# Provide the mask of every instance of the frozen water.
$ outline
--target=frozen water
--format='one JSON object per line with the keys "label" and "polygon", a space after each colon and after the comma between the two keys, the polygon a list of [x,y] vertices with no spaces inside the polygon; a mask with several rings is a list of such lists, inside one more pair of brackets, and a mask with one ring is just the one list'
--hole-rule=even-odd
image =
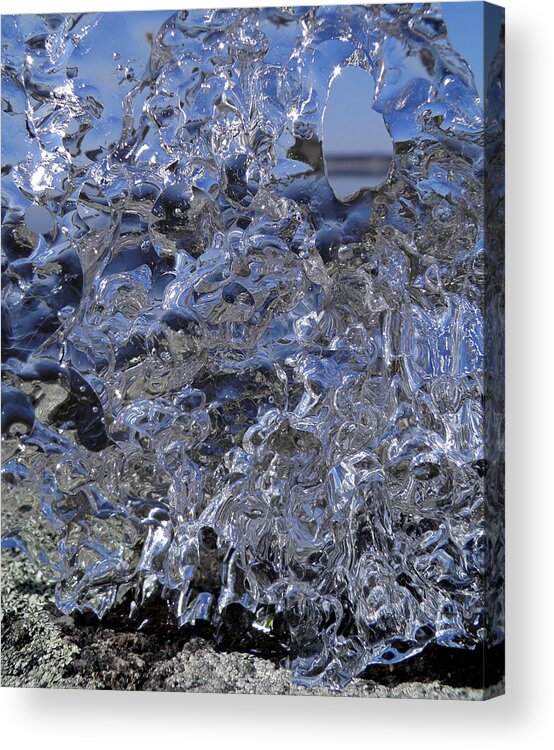
{"label": "frozen water", "polygon": [[[231,629],[258,634],[284,648],[298,683],[341,685],[371,664],[397,662],[433,643],[466,648],[502,639],[501,600],[490,593],[502,584],[502,273],[501,269],[502,69],[499,55],[489,82],[488,122],[468,64],[452,49],[437,6],[379,5],[137,14],[4,16],[3,23],[3,414],[4,546],[21,550],[53,574],[61,611],[90,610],[101,616],[127,595],[137,609],[147,599],[165,601],[180,625],[206,620],[218,639]],[[332,75],[352,65],[367,71],[374,81],[373,111],[381,114],[395,147],[385,183],[340,202],[329,185],[320,141]]]}

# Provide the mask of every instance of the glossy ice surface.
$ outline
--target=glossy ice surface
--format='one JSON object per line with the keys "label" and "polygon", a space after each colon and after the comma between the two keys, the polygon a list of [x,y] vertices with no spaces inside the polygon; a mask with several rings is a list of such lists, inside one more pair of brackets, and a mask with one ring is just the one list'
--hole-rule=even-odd
{"label": "glossy ice surface", "polygon": [[[342,685],[368,665],[404,659],[432,642],[468,648],[502,638],[502,608],[486,601],[488,587],[501,585],[501,443],[493,420],[503,398],[494,371],[501,359],[502,271],[485,231],[485,210],[494,223],[501,194],[502,68],[499,56],[489,78],[490,122],[485,123],[472,72],[450,45],[438,6],[402,5],[90,15],[4,16],[2,46],[3,364],[4,508],[10,519],[3,545],[22,550],[55,575],[60,610],[91,610],[101,616],[127,595],[134,611],[147,599],[165,601],[180,625],[207,620],[217,638],[229,633],[257,634],[285,649],[298,683]],[[395,146],[385,184],[340,203],[329,186],[321,144],[324,111],[332,80],[347,66],[363,67],[374,79],[373,109],[381,114]],[[487,163],[495,179],[484,193]]]}

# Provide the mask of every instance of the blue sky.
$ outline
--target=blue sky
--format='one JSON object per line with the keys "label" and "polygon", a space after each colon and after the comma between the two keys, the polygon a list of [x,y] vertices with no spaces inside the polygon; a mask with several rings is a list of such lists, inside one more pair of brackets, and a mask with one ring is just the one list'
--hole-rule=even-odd
{"label": "blue sky", "polygon": [[440,4],[443,17],[446,23],[451,44],[468,62],[474,74],[477,90],[482,100],[484,93],[484,70],[488,70],[493,56],[496,51],[500,29],[500,9],[489,6],[486,18],[486,29],[487,35],[484,39],[483,33],[485,29],[484,20],[485,3],[479,2],[446,2]]}

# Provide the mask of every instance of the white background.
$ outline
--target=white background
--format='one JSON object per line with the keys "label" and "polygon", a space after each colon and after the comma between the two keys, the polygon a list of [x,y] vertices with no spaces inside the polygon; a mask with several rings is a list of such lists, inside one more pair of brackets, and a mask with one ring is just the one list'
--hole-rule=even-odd
{"label": "white background", "polygon": [[[476,703],[215,695],[128,693],[82,691],[5,689],[0,690],[1,736],[5,747],[14,748],[156,748],[252,748],[264,750],[275,748],[364,748],[436,748],[441,750],[510,748],[537,749],[553,746],[553,722],[554,525],[553,508],[554,433],[553,304],[554,203],[552,150],[554,145],[554,3],[550,0],[507,0],[507,141],[508,241],[507,245],[508,413],[508,486],[507,509],[508,557],[508,621],[507,696],[490,702]],[[21,0],[11,3],[4,1],[2,12],[82,11],[249,5],[245,2],[140,2],[136,0]]]}

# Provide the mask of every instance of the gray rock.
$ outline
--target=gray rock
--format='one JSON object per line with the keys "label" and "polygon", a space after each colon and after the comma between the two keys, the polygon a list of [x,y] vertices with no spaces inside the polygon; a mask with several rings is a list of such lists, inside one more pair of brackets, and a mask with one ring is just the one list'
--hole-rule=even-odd
{"label": "gray rock", "polygon": [[61,615],[54,605],[52,587],[22,557],[8,553],[3,555],[2,580],[2,685],[6,687],[40,687],[262,694],[309,695],[481,700],[504,691],[502,683],[488,691],[467,687],[454,687],[435,680],[395,679],[393,671],[389,678],[376,680],[357,678],[341,691],[303,688],[294,684],[289,671],[280,667],[271,660],[245,653],[217,651],[212,643],[200,637],[172,639],[162,633],[133,631],[126,622],[119,627],[78,622],[74,617]]}

